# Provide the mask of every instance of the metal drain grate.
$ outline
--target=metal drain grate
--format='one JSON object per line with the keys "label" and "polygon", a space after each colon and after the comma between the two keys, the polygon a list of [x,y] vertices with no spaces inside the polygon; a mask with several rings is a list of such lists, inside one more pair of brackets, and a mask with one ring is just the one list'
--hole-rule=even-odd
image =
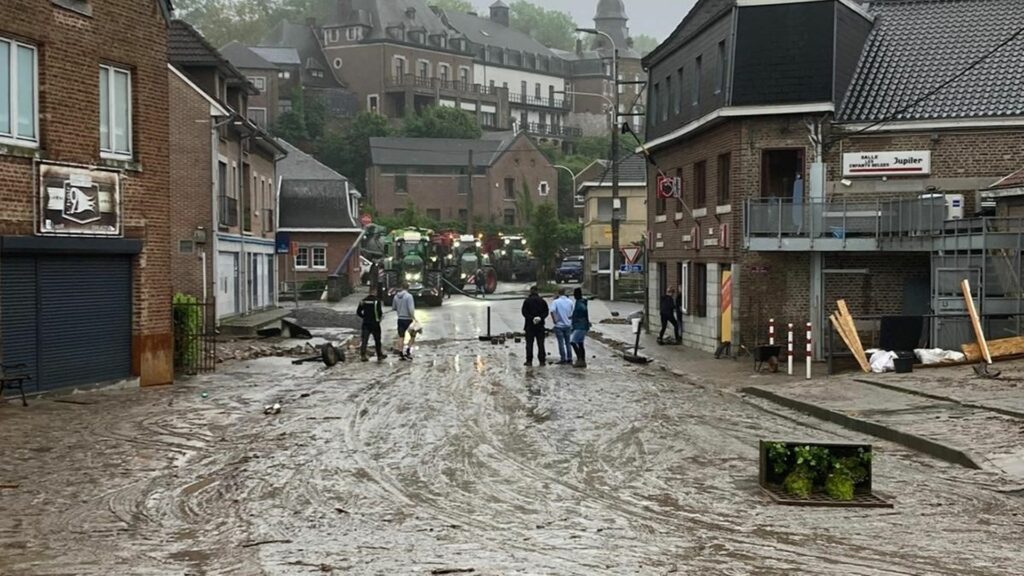
{"label": "metal drain grate", "polygon": [[762,490],[776,503],[785,505],[804,506],[837,507],[858,507],[881,508],[892,508],[893,504],[869,492],[855,493],[853,501],[841,501],[833,499],[823,492],[814,492],[810,496],[802,498],[787,493],[779,486],[761,486]]}

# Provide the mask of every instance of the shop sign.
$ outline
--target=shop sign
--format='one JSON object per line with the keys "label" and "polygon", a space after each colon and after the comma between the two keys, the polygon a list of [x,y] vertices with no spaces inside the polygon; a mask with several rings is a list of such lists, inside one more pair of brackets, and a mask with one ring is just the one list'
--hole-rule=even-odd
{"label": "shop sign", "polygon": [[120,213],[120,173],[116,171],[92,169],[48,163],[38,163],[40,201],[39,220],[39,234],[46,235],[120,236],[122,232]]}
{"label": "shop sign", "polygon": [[931,151],[900,151],[898,152],[871,152],[849,153],[843,154],[843,175],[847,177],[868,176],[900,176],[929,175],[931,171]]}

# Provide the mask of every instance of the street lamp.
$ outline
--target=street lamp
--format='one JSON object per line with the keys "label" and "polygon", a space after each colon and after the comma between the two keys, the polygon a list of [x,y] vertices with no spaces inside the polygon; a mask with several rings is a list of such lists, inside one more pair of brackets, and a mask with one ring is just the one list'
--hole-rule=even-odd
{"label": "street lamp", "polygon": [[577,190],[576,181],[578,175],[569,168],[565,166],[561,165],[553,165],[554,168],[564,170],[569,173],[572,179],[573,203],[573,207],[576,208],[578,207],[575,201]]}
{"label": "street lamp", "polygon": [[619,108],[620,104],[619,89],[618,60],[619,54],[613,38],[607,33],[595,28],[577,28],[575,32],[602,36],[607,39],[612,48],[612,76],[614,100],[612,107],[611,151],[609,160],[612,164],[612,265],[610,280],[610,298],[614,302],[616,279],[619,267],[619,225],[620,216],[618,151],[619,147]]}

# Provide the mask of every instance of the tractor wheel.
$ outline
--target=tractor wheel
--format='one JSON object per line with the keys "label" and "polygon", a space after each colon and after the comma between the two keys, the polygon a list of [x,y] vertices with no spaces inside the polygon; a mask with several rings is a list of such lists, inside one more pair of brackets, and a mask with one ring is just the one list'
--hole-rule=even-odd
{"label": "tractor wheel", "polygon": [[438,271],[427,271],[424,277],[424,287],[434,288],[438,293],[436,296],[432,295],[425,299],[430,305],[437,306],[441,306],[443,302],[444,290],[445,289],[442,272]]}
{"label": "tractor wheel", "polygon": [[383,294],[380,295],[385,306],[391,306],[393,302],[393,297],[390,293],[391,289],[398,287],[399,281],[399,276],[397,271],[393,270],[388,270],[384,272],[383,279]]}
{"label": "tractor wheel", "polygon": [[494,294],[496,290],[498,282],[498,278],[496,270],[492,267],[487,267],[484,269],[485,275],[485,294]]}

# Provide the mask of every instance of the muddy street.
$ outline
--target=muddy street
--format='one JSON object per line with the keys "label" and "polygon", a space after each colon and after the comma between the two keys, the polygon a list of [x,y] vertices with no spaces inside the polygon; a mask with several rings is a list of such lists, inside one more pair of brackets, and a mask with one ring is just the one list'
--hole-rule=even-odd
{"label": "muddy street", "polygon": [[[520,345],[495,346],[476,341],[473,323],[462,333],[435,333],[420,346],[413,362],[292,366],[287,358],[271,358],[220,365],[219,372],[160,389],[114,388],[35,400],[28,410],[12,403],[0,407],[0,426],[8,434],[0,450],[0,484],[17,487],[0,489],[0,574],[429,574],[461,569],[474,574],[620,575],[625,574],[950,574],[1020,574],[1021,555],[1017,545],[1024,520],[1021,493],[1000,493],[987,473],[964,470],[877,440],[876,489],[895,502],[893,510],[809,509],[774,506],[757,488],[757,440],[763,438],[872,441],[837,428],[697,385],[657,367],[624,364],[595,342],[588,371],[556,366],[525,368]],[[479,316],[480,303],[466,301],[429,312],[428,327],[464,324],[458,317]],[[512,324],[519,303],[509,300],[494,317]],[[281,402],[281,414],[263,415],[264,405]]]}

